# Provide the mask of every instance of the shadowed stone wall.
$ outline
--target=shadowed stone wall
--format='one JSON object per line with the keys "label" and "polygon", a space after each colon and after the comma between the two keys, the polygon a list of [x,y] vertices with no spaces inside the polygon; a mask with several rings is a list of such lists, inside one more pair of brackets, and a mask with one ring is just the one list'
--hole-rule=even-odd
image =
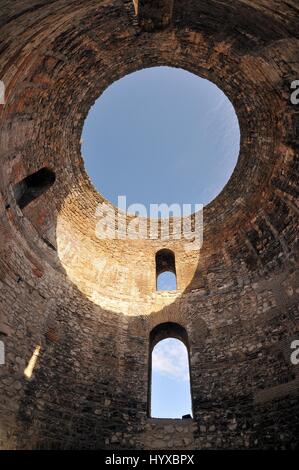
{"label": "shadowed stone wall", "polygon": [[[68,0],[1,1],[0,78],[6,86],[6,104],[0,106],[1,139],[0,144],[0,340],[5,342],[6,362],[0,369],[0,448],[67,448],[211,448],[295,448],[298,444],[298,367],[290,363],[290,342],[298,334],[299,298],[298,275],[298,107],[290,103],[290,83],[299,78],[298,2],[234,0],[221,3],[211,0],[174,2],[172,20],[167,28],[148,33],[139,26],[132,1]],[[85,172],[80,147],[82,125],[91,105],[113,81],[141,68],[162,65],[181,67],[216,83],[230,98],[236,110],[241,128],[241,148],[237,167],[222,193],[204,209],[204,244],[200,251],[186,252],[183,241],[143,240],[99,240],[95,234],[96,224],[95,209],[105,199],[94,190]],[[149,337],[151,329],[163,322],[177,322],[187,330],[190,343],[190,362],[194,420],[166,422],[147,418]],[[21,210],[17,203],[13,189],[23,178],[45,167],[56,173],[54,184]],[[156,292],[155,252],[165,247],[175,253],[178,288],[177,292]],[[24,377],[24,371],[38,344],[41,348],[31,379]]]}

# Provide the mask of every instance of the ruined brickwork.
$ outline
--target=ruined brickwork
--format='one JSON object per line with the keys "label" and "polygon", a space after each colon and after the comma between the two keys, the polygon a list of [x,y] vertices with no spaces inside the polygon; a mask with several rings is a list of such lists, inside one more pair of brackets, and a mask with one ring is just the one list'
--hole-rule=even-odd
{"label": "ruined brickwork", "polygon": [[[5,343],[6,361],[0,368],[0,447],[5,449],[144,448],[295,448],[298,441],[298,367],[290,362],[290,342],[299,335],[298,238],[298,151],[299,147],[298,106],[290,103],[290,83],[299,78],[298,1],[266,0],[188,0],[171,4],[172,20],[148,32],[129,0],[1,0],[0,78],[6,86],[6,105],[0,105],[1,138],[0,147],[0,339]],[[82,126],[91,105],[112,82],[135,70],[158,65],[181,67],[216,83],[232,101],[240,121],[241,147],[237,168],[221,194],[204,209],[204,242],[201,250],[186,252],[182,240],[99,240],[95,234],[96,223],[95,208],[104,198],[94,190],[85,172],[80,145]],[[188,332],[194,420],[155,420],[148,417],[149,336],[153,328],[163,322],[176,322]],[[21,210],[16,200],[16,184],[45,166],[55,173],[55,182]],[[155,253],[164,247],[175,252],[178,291],[156,292]],[[31,379],[23,374],[38,344],[40,349]]]}

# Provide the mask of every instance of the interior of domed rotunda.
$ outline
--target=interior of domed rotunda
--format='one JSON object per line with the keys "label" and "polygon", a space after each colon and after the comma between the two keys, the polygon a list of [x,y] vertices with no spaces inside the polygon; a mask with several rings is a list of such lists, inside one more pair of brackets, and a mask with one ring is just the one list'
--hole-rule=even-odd
{"label": "interior of domed rotunda", "polygon": [[[299,329],[298,236],[299,112],[299,6],[297,0],[184,0],[0,0],[0,439],[0,449],[292,449],[298,447]],[[187,243],[182,235],[188,219],[183,219],[177,234],[175,216],[169,220],[174,236],[165,239],[160,218],[156,237],[123,236],[124,227],[149,227],[153,219],[119,211],[104,191],[98,191],[89,178],[83,156],[82,131],[92,106],[106,96],[106,91],[135,73],[160,67],[176,68],[208,81],[223,93],[235,111],[240,131],[240,147],[232,173],[217,196],[208,200],[202,210],[191,215],[190,233],[200,212],[203,216],[203,236],[199,245]],[[190,377],[191,413],[183,419],[153,418],[151,406],[152,358],[156,346],[169,338],[179,340],[186,353]],[[117,214],[118,236],[114,237],[115,219],[108,224],[106,237],[97,236],[99,206]],[[175,279],[175,288],[158,290],[158,277],[168,271]],[[137,129],[132,125],[128,132],[114,138],[139,142]],[[103,187],[111,187],[114,177],[102,171]],[[190,167],[190,179],[201,184],[200,172]],[[157,186],[154,174],[148,178],[154,200]],[[115,178],[119,178],[117,161],[114,166]]]}

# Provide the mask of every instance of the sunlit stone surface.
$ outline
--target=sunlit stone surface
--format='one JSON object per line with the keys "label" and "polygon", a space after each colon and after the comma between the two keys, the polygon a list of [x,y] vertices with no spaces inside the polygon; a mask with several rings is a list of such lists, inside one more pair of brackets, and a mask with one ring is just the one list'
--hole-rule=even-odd
{"label": "sunlit stone surface", "polygon": [[[296,448],[298,441],[295,418],[298,414],[298,367],[291,364],[289,346],[298,332],[298,113],[298,108],[290,102],[290,83],[298,77],[298,9],[295,1],[253,0],[228,2],[192,0],[176,2],[170,19],[150,33],[135,15],[133,3],[110,0],[62,0],[58,2],[29,0],[25,1],[1,1],[0,79],[6,84],[6,105],[0,105],[1,132],[0,149],[0,339],[5,345],[5,365],[0,367],[0,447],[5,449],[132,448],[204,449],[209,448]],[[94,235],[94,209],[103,198],[91,186],[79,151],[82,126],[91,105],[111,82],[135,70],[158,65],[181,67],[216,83],[234,104],[241,128],[241,153],[235,171],[221,194],[204,211],[204,244],[200,251],[185,252],[181,242],[143,241],[98,241]],[[192,388],[193,420],[153,420],[148,417],[149,336],[155,326],[172,321],[187,330]],[[21,180],[45,167],[56,173],[55,182],[21,210],[16,201],[14,189]],[[155,252],[165,247],[175,251],[178,290],[173,293],[156,293]],[[23,374],[37,344],[42,348],[29,381]]]}

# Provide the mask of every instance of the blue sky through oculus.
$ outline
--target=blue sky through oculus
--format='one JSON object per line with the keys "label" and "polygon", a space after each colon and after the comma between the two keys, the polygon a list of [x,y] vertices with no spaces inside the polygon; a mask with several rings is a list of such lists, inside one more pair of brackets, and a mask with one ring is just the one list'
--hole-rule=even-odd
{"label": "blue sky through oculus", "polygon": [[168,67],[154,67],[130,74],[112,84],[99,98],[89,112],[82,133],[82,153],[85,163],[85,167],[94,185],[107,199],[116,204],[118,195],[126,195],[128,205],[135,203],[143,203],[148,208],[150,203],[207,204],[219,194],[229,179],[235,167],[239,152],[240,134],[237,116],[231,103],[223,92],[217,86],[210,82],[184,70]]}

